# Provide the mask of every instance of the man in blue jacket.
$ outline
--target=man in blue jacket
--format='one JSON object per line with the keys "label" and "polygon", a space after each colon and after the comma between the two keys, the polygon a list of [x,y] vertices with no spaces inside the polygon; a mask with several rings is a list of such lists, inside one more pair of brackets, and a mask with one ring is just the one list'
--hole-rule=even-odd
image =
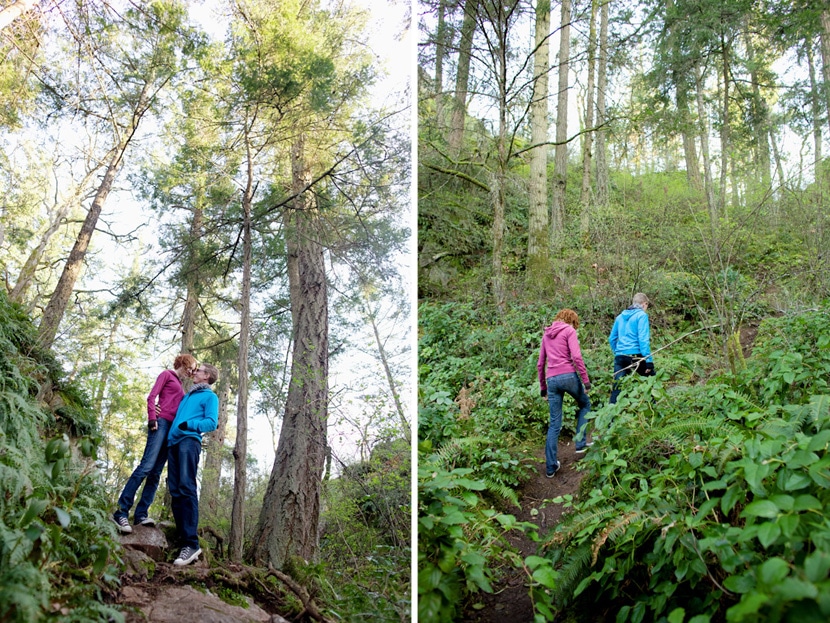
{"label": "man in blue jacket", "polygon": [[199,546],[197,531],[198,525],[198,499],[196,477],[201,449],[202,434],[215,430],[218,425],[218,398],[211,388],[218,378],[218,370],[210,364],[201,364],[193,375],[194,385],[181,401],[168,436],[168,485],[172,500],[172,509],[182,550],[173,564],[180,566],[186,565],[196,560],[202,551]]}
{"label": "man in blue jacket", "polygon": [[609,339],[610,346],[614,354],[614,382],[610,399],[611,404],[615,403],[620,392],[619,387],[619,379],[629,374],[635,369],[640,376],[653,376],[655,372],[650,346],[650,327],[649,318],[646,312],[650,302],[644,293],[636,293],[633,298],[631,306],[616,317]]}

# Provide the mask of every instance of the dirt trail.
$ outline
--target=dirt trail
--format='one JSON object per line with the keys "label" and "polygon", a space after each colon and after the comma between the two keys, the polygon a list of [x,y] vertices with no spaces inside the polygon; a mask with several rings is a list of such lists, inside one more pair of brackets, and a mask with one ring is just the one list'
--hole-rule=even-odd
{"label": "dirt trail", "polygon": [[[560,519],[563,509],[562,504],[553,504],[550,500],[561,495],[577,493],[584,473],[574,470],[576,462],[585,455],[576,455],[573,442],[569,438],[559,437],[559,460],[562,467],[553,479],[545,477],[544,451],[542,446],[536,454],[536,474],[518,491],[521,508],[515,507],[507,508],[506,512],[515,515],[519,521],[532,522],[539,526],[542,535],[554,527]],[[527,578],[524,572],[517,570],[508,570],[507,575],[496,583],[493,594],[480,593],[475,601],[484,608],[468,607],[461,620],[468,623],[533,623],[533,609],[526,584]],[[524,557],[535,554],[537,545],[519,532],[510,537],[510,541]]]}

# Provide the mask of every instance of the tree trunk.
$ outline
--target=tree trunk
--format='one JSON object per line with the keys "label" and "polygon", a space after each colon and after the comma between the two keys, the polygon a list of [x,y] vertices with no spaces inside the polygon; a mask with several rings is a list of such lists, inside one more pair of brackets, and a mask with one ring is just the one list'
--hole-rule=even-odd
{"label": "tree trunk", "polygon": [[466,107],[472,46],[479,0],[466,0],[464,7],[464,17],[461,30],[455,89],[448,142],[450,154],[456,158],[460,152],[463,141],[464,129],[466,117]]}
{"label": "tree trunk", "polygon": [[[810,82],[810,96],[812,117],[815,163],[814,177],[817,181],[820,176],[820,167],[822,156],[821,108],[819,90],[816,79],[815,65],[813,51],[813,42],[808,39],[804,42],[808,64],[808,70]],[[778,182],[783,185],[783,179]]]}
{"label": "tree trunk", "polygon": [[[824,9],[821,14],[821,18],[820,47],[822,59],[822,67],[824,82],[824,87],[825,103],[827,107],[827,111],[830,111],[830,11]],[[828,114],[828,124],[830,124],[830,114]]]}
{"label": "tree trunk", "polygon": [[596,164],[596,201],[598,206],[607,206],[609,201],[609,175],[607,159],[606,134],[605,124],[606,120],[606,100],[608,57],[608,32],[609,6],[612,0],[606,0],[601,3],[600,16],[600,28],[598,66],[597,103]]}
{"label": "tree trunk", "polygon": [[529,287],[538,287],[543,283],[550,269],[549,257],[548,232],[549,219],[547,197],[548,183],[547,176],[548,146],[543,144],[548,142],[548,98],[549,94],[548,75],[550,64],[549,40],[550,34],[550,0],[538,0],[536,9],[533,98],[531,106],[531,118],[532,144],[537,146],[532,149],[530,158],[528,246],[527,257],[526,280]]}
{"label": "tree trunk", "polygon": [[706,121],[707,117],[703,96],[704,82],[702,72],[699,63],[695,63],[695,84],[699,123],[699,130],[701,141],[701,151],[703,159],[704,171],[704,186],[712,230],[714,231],[717,225],[718,215],[717,207],[715,201],[709,147],[709,127]]}
{"label": "tree trunk", "polygon": [[242,201],[243,215],[243,265],[242,290],[240,298],[241,316],[238,357],[237,430],[235,447],[233,452],[235,469],[234,487],[229,545],[229,556],[233,562],[240,562],[243,554],[244,516],[245,497],[247,488],[246,467],[247,460],[248,388],[248,359],[250,336],[250,319],[252,243],[251,210],[253,199],[253,157],[251,153],[249,140],[246,132],[247,162],[247,184]]}
{"label": "tree trunk", "polygon": [[508,154],[507,153],[507,98],[508,26],[503,3],[494,2],[493,6],[497,16],[493,25],[498,37],[498,47],[494,52],[495,70],[498,92],[499,120],[498,127],[496,170],[492,176],[491,191],[491,203],[493,210],[492,239],[492,288],[495,306],[500,311],[504,311],[505,297],[503,266],[503,255],[505,220],[505,207],[506,203],[505,190]]}
{"label": "tree trunk", "polygon": [[318,228],[322,228],[312,192],[299,193],[311,183],[311,174],[304,157],[303,136],[292,146],[292,191],[298,195],[288,215],[287,229],[288,272],[294,343],[291,376],[283,421],[273,469],[265,495],[249,558],[260,564],[271,565],[279,570],[295,556],[312,562],[317,557],[321,482],[325,460],[326,444],[328,352],[328,325],[326,279],[323,248],[319,240]]}
{"label": "tree trunk", "polygon": [[386,377],[401,424],[401,430],[407,443],[411,443],[411,428],[405,414],[399,394],[397,390],[391,370],[387,359],[386,354],[376,321],[374,313],[370,313],[369,316],[376,342],[378,352]]}
{"label": "tree trunk", "polygon": [[[198,295],[198,275],[194,251],[191,246],[187,265],[185,269],[186,299],[182,317],[182,342],[181,353],[194,354],[195,327],[199,300]],[[202,237],[203,210],[201,197],[197,197],[194,206],[190,227],[190,236],[191,244],[195,244]]]}
{"label": "tree trunk", "polygon": [[757,159],[756,164],[762,192],[766,192],[771,187],[771,161],[769,139],[770,132],[769,111],[766,101],[761,93],[759,73],[756,64],[755,46],[750,33],[750,25],[747,23],[746,36],[746,48],[754,101],[757,108],[757,125],[754,132],[757,142]]}
{"label": "tree trunk", "polygon": [[217,515],[219,499],[219,490],[223,457],[223,452],[228,419],[228,408],[230,400],[232,366],[224,361],[221,365],[218,391],[219,403],[218,423],[216,431],[205,435],[203,442],[205,459],[201,477],[201,488],[199,500],[200,510],[200,516],[204,516],[207,521],[211,521]]}
{"label": "tree trunk", "polygon": [[721,153],[720,182],[718,207],[720,214],[726,215],[726,200],[729,158],[730,144],[730,124],[731,122],[729,110],[729,56],[730,54],[729,47],[721,34],[722,78],[722,102],[720,139]]}
{"label": "tree trunk", "polygon": [[446,54],[447,44],[447,26],[445,18],[446,8],[446,0],[439,0],[438,13],[438,22],[436,31],[435,54],[435,98],[437,123],[439,128],[444,127],[443,112],[444,105],[443,72],[443,61]]}
{"label": "tree trunk", "polygon": [[148,104],[150,86],[153,79],[148,79],[144,84],[131,118],[129,125],[113,150],[111,159],[67,261],[64,267],[60,278],[41,319],[38,338],[41,345],[45,348],[51,348],[56,336],[76,281],[79,275],[96,225],[126,151]]}
{"label": "tree trunk", "polygon": [[560,44],[558,57],[559,71],[557,98],[556,140],[553,187],[553,195],[551,207],[550,230],[550,248],[554,253],[559,250],[564,232],[565,199],[567,180],[568,150],[566,142],[568,125],[567,119],[568,107],[571,0],[562,0],[561,9]]}
{"label": "tree trunk", "polygon": [[592,146],[593,138],[594,112],[594,95],[596,64],[596,23],[598,7],[598,0],[592,0],[591,7],[587,52],[588,56],[587,60],[588,64],[587,95],[585,110],[585,133],[583,142],[582,177],[580,196],[581,211],[580,228],[582,233],[586,234],[590,228]]}
{"label": "tree trunk", "polygon": [[39,0],[18,0],[0,10],[0,31],[8,26],[16,19],[25,13],[31,10],[37,5]]}

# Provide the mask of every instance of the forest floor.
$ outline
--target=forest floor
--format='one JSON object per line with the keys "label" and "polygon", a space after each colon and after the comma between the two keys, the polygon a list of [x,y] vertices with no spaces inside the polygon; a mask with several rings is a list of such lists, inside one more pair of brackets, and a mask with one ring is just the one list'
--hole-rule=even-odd
{"label": "forest floor", "polygon": [[[551,499],[568,494],[577,495],[584,473],[576,470],[576,464],[585,454],[577,455],[572,440],[560,436],[558,455],[561,467],[553,479],[545,476],[544,449],[544,439],[542,439],[534,460],[535,474],[517,491],[520,507],[511,506],[504,511],[514,515],[518,520],[533,523],[539,526],[539,533],[542,538],[553,529],[561,518],[564,508],[562,504],[554,504]],[[529,592],[527,575],[520,569],[507,569],[505,574],[494,586],[493,594],[479,593],[475,602],[468,604],[461,620],[468,623],[533,623],[534,615]],[[538,544],[519,531],[513,531],[508,538],[511,544],[525,557],[536,554]]]}

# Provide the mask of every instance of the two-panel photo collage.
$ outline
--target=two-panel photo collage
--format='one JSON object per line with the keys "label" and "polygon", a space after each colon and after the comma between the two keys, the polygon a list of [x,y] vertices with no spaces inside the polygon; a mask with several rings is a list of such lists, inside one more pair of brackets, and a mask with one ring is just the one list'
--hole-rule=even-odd
{"label": "two-panel photo collage", "polygon": [[5,282],[0,306],[0,623],[203,623],[751,623],[830,622],[830,162],[830,6],[809,0],[0,0],[0,264]]}

